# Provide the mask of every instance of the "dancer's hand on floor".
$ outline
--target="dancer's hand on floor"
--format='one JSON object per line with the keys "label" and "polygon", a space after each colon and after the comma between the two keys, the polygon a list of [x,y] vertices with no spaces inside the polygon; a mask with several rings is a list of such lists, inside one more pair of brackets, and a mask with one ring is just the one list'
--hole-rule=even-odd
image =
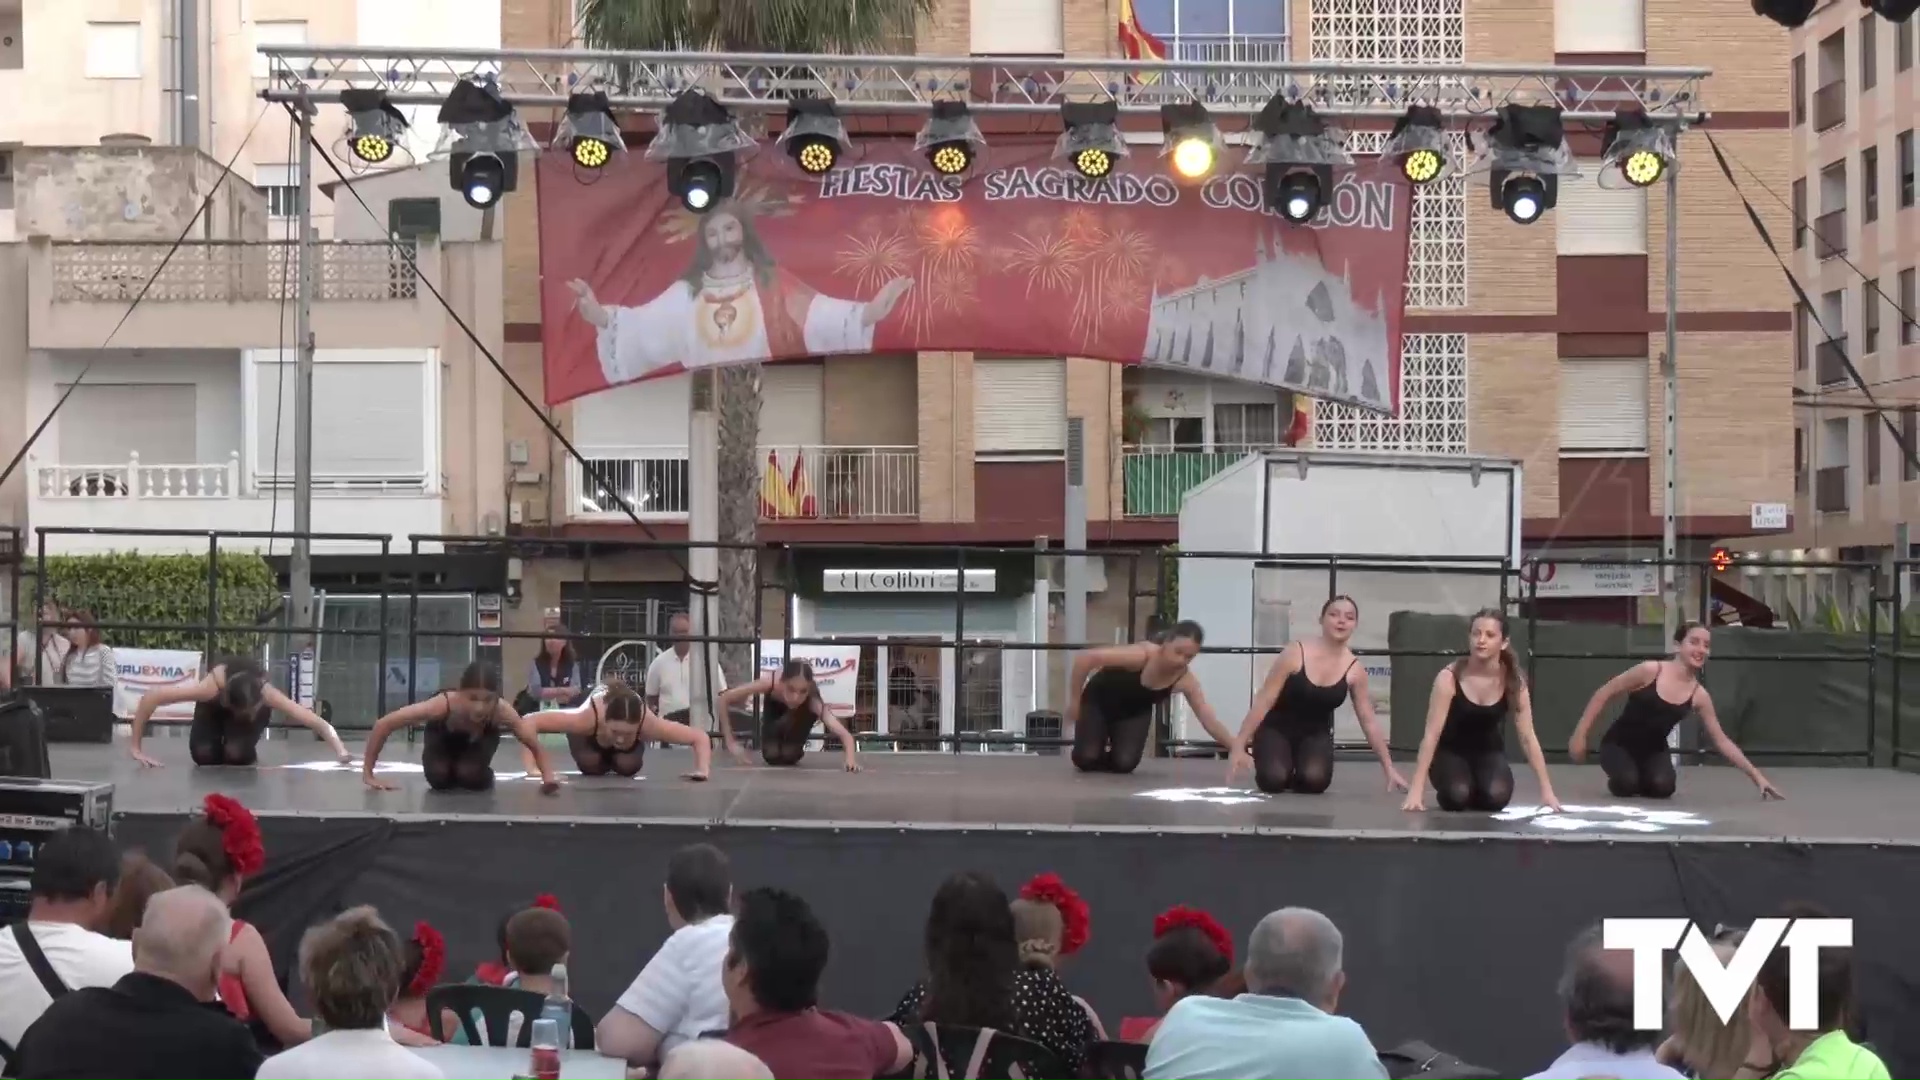
{"label": "dancer's hand on floor", "polygon": [[363,774],[363,783],[367,788],[377,791],[388,791],[397,790],[397,785],[383,780],[372,774]]}
{"label": "dancer's hand on floor", "polygon": [[1407,812],[1421,812],[1425,810],[1423,794],[1409,793],[1401,806],[1401,810]]}
{"label": "dancer's hand on floor", "polygon": [[1409,783],[1397,769],[1388,765],[1385,769],[1387,788],[1389,793],[1401,792],[1410,790]]}
{"label": "dancer's hand on floor", "polygon": [[1763,800],[1784,800],[1785,796],[1769,781],[1761,776],[1756,782]]}
{"label": "dancer's hand on floor", "polygon": [[853,759],[847,759],[843,764],[844,771],[851,773],[859,773],[865,770],[863,766],[859,761]]}
{"label": "dancer's hand on floor", "polygon": [[161,762],[141,751],[137,750],[130,750],[131,757],[140,765],[145,768],[158,768],[163,767]]}
{"label": "dancer's hand on floor", "polygon": [[753,762],[751,757],[737,741],[728,740],[726,747],[727,753],[736,764],[743,766],[751,766]]}
{"label": "dancer's hand on floor", "polygon": [[1546,790],[1542,796],[1542,804],[1555,813],[1564,813],[1563,808],[1556,796],[1551,790]]}
{"label": "dancer's hand on floor", "polygon": [[1250,765],[1252,760],[1250,750],[1245,746],[1237,743],[1228,750],[1229,766],[1226,776],[1225,785],[1231,787],[1235,785],[1239,773],[1243,766]]}

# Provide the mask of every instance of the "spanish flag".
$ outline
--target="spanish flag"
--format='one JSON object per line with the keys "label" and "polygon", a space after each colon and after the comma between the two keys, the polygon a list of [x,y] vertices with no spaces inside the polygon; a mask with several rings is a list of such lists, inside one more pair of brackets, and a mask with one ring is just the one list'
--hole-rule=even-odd
{"label": "spanish flag", "polygon": [[809,519],[818,517],[816,499],[811,491],[809,475],[807,471],[804,450],[799,450],[796,454],[788,479],[788,504],[791,510],[791,516]]}
{"label": "spanish flag", "polygon": [[796,516],[790,480],[781,469],[777,451],[770,449],[760,491],[760,516],[764,519],[776,520]]}
{"label": "spanish flag", "polygon": [[[1140,24],[1134,9],[1133,0],[1120,0],[1118,38],[1123,56],[1129,60],[1162,61],[1167,60],[1167,48],[1159,38],[1145,30]],[[1145,84],[1157,81],[1158,74],[1144,74],[1136,76],[1138,82]]]}

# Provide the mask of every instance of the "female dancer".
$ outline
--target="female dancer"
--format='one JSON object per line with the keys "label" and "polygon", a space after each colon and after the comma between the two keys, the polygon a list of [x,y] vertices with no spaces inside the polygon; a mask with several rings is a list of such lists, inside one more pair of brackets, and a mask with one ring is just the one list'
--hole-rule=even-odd
{"label": "female dancer", "polygon": [[[171,877],[178,883],[203,886],[231,908],[240,895],[245,881],[263,869],[266,858],[257,820],[245,806],[227,796],[215,794],[205,797],[203,815],[190,821],[177,839]],[[312,1036],[312,1023],[298,1014],[280,987],[266,943],[256,927],[234,918],[217,985],[221,1006],[249,1027],[264,1051],[300,1044]]]}
{"label": "female dancer", "polygon": [[640,695],[616,677],[577,708],[543,712],[531,719],[541,734],[564,734],[575,762],[583,775],[598,776],[614,773],[626,777],[636,776],[642,768],[645,745],[649,741],[693,747],[694,768],[682,778],[701,782],[709,777],[711,747],[708,733],[664,719],[646,707]]}
{"label": "female dancer", "polygon": [[162,763],[142,752],[143,730],[157,709],[172,704],[195,702],[189,741],[191,758],[197,766],[254,766],[257,762],[257,746],[275,710],[310,729],[325,741],[342,764],[352,759],[332,725],[279,691],[268,680],[258,664],[250,658],[234,655],[221,660],[201,679],[190,685],[159,688],[142,695],[131,720],[130,755],[144,767],[158,767]]}
{"label": "female dancer", "polygon": [[1686,622],[1677,629],[1672,660],[1647,660],[1614,677],[1595,692],[1584,710],[1570,739],[1569,752],[1573,762],[1584,762],[1590,730],[1607,704],[1615,697],[1627,695],[1623,709],[1601,740],[1600,761],[1614,797],[1671,798],[1678,782],[1668,744],[1669,735],[1690,710],[1697,712],[1715,750],[1759,787],[1763,800],[1783,797],[1722,730],[1709,694],[1698,679],[1710,653],[1711,633],[1703,624]]}
{"label": "female dancer", "polygon": [[1359,618],[1356,602],[1342,594],[1325,602],[1320,613],[1321,636],[1316,640],[1290,643],[1270,669],[1232,745],[1228,781],[1230,785],[1246,760],[1252,760],[1257,787],[1264,792],[1324,793],[1330,785],[1333,762],[1333,716],[1351,693],[1355,713],[1369,746],[1381,763],[1389,791],[1403,791],[1409,786],[1392,762],[1389,746],[1375,719],[1365,669],[1348,645]]}
{"label": "female dancer", "polygon": [[1483,609],[1471,618],[1469,656],[1446,667],[1436,676],[1430,697],[1425,731],[1403,811],[1424,811],[1424,786],[1431,776],[1438,805],[1445,811],[1470,810],[1496,812],[1505,808],[1513,795],[1513,776],[1504,751],[1503,722],[1511,715],[1524,753],[1537,778],[1543,804],[1558,813],[1560,809],[1532,722],[1530,694],[1509,643],[1507,618],[1501,610]]}
{"label": "female dancer", "polygon": [[502,726],[508,728],[529,752],[540,775],[543,794],[554,794],[559,786],[532,722],[518,715],[500,696],[500,674],[490,665],[476,660],[464,670],[457,690],[440,692],[429,699],[402,707],[377,721],[369,735],[363,768],[363,783],[375,790],[392,790],[397,786],[379,779],[375,773],[378,756],[385,742],[395,730],[425,724],[422,764],[428,784],[435,791],[458,789],[478,791],[491,789],[494,779],[492,761],[499,744]]}
{"label": "female dancer", "polygon": [[844,755],[844,769],[848,772],[862,772],[853,736],[822,702],[809,662],[795,659],[787,662],[778,675],[765,675],[748,684],[723,691],[717,698],[716,707],[727,752],[742,765],[750,761],[739,745],[732,728],[731,711],[736,704],[755,694],[762,696],[762,712],[760,728],[760,752],[766,764],[776,766],[798,765],[804,754],[804,746],[817,721],[840,742]]}
{"label": "female dancer", "polygon": [[1190,666],[1203,644],[1204,630],[1197,622],[1182,620],[1150,642],[1085,650],[1075,656],[1067,684],[1076,691],[1068,699],[1065,723],[1073,739],[1072,762],[1079,771],[1130,774],[1138,767],[1148,747],[1154,709],[1178,691],[1208,735],[1225,748],[1234,745],[1230,734],[1213,713]]}

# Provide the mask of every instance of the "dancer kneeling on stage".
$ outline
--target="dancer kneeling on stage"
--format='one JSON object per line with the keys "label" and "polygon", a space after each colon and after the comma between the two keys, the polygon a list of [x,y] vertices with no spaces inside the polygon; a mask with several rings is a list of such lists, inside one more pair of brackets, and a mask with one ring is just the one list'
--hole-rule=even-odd
{"label": "dancer kneeling on stage", "polygon": [[1256,784],[1262,792],[1321,794],[1330,786],[1334,752],[1333,729],[1335,711],[1351,696],[1355,715],[1370,747],[1382,765],[1389,791],[1403,791],[1409,786],[1392,762],[1389,746],[1374,716],[1366,670],[1348,645],[1359,618],[1356,602],[1343,594],[1326,601],[1319,616],[1321,635],[1317,640],[1289,643],[1270,669],[1233,744],[1228,779],[1230,785],[1245,759],[1252,758]]}
{"label": "dancer kneeling on stage", "polygon": [[1715,751],[1748,776],[1759,789],[1763,799],[1784,797],[1721,729],[1710,695],[1698,679],[1710,653],[1711,631],[1699,623],[1685,622],[1676,630],[1672,660],[1648,660],[1614,677],[1595,692],[1583,712],[1570,739],[1569,754],[1576,763],[1585,760],[1589,733],[1604,708],[1613,698],[1626,695],[1626,703],[1601,740],[1600,760],[1611,794],[1617,797],[1671,798],[1678,783],[1667,739],[1688,712],[1696,712]]}
{"label": "dancer kneeling on stage", "polygon": [[1442,669],[1433,683],[1423,740],[1403,810],[1424,811],[1424,787],[1430,777],[1440,809],[1497,812],[1506,807],[1513,794],[1513,776],[1504,751],[1504,723],[1510,715],[1527,761],[1536,774],[1543,805],[1557,812],[1560,808],[1532,721],[1530,694],[1508,640],[1507,618],[1500,610],[1483,609],[1471,618],[1469,656]]}
{"label": "dancer kneeling on stage", "polygon": [[501,680],[493,666],[477,661],[465,668],[457,690],[443,691],[426,700],[407,705],[379,719],[369,734],[363,769],[363,783],[374,790],[393,790],[397,786],[376,777],[376,763],[386,740],[398,729],[425,725],[422,764],[428,786],[437,791],[457,789],[480,791],[491,789],[495,780],[492,762],[505,726],[531,755],[542,782],[542,793],[555,794],[559,786],[532,721],[519,715],[500,696]]}
{"label": "dancer kneeling on stage", "polygon": [[1067,684],[1078,691],[1068,699],[1065,722],[1073,740],[1071,755],[1074,766],[1082,772],[1131,773],[1138,767],[1149,745],[1154,709],[1178,691],[1208,734],[1224,747],[1232,747],[1232,737],[1203,697],[1197,677],[1189,667],[1203,644],[1204,631],[1196,621],[1180,621],[1149,642],[1090,649],[1076,655]]}
{"label": "dancer kneeling on stage", "polygon": [[149,768],[162,764],[142,751],[143,731],[155,712],[164,706],[194,702],[188,747],[194,763],[201,766],[252,766],[257,764],[257,746],[275,710],[303,725],[323,739],[342,763],[352,759],[332,725],[272,686],[258,664],[248,657],[230,656],[215,664],[207,675],[190,685],[157,688],[142,695],[132,716],[129,749],[134,760]]}
{"label": "dancer kneeling on stage", "polygon": [[645,746],[650,741],[693,747],[694,768],[682,778],[698,782],[708,779],[711,751],[709,734],[665,719],[648,709],[639,694],[618,679],[613,679],[577,708],[543,712],[531,719],[541,734],[565,734],[574,760],[583,775],[598,776],[612,773],[627,777],[637,776],[642,769]]}
{"label": "dancer kneeling on stage", "polygon": [[728,689],[719,695],[715,703],[727,752],[741,764],[751,763],[733,733],[731,713],[735,705],[754,695],[761,695],[760,750],[764,763],[774,766],[795,766],[803,759],[805,746],[816,722],[824,726],[827,732],[840,742],[844,755],[844,769],[848,772],[861,772],[854,738],[822,701],[810,664],[803,660],[789,660],[777,676],[768,674],[742,686]]}

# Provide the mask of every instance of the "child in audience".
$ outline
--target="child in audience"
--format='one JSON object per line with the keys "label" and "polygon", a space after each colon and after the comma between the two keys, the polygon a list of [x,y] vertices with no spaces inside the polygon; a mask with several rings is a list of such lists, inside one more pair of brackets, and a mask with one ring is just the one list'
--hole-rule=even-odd
{"label": "child in audience", "polygon": [[[1670,1035],[1657,1051],[1659,1062],[1693,1077],[1745,1080],[1767,1076],[1775,1070],[1771,1049],[1751,1026],[1747,999],[1743,998],[1730,1023],[1722,1022],[1686,965],[1675,965],[1670,1003]],[[1731,961],[1744,934],[1734,931],[1716,935],[1712,948],[1723,966]]]}
{"label": "child in audience", "polygon": [[1234,952],[1231,936],[1206,912],[1178,905],[1155,918],[1153,943],[1146,956],[1147,967],[1152,979],[1157,1017],[1124,1018],[1121,1027],[1121,1039],[1128,1042],[1148,1043],[1166,1012],[1178,1001],[1193,994],[1219,993],[1232,971]]}
{"label": "child in audience", "polygon": [[[570,924],[554,905],[527,908],[512,915],[505,923],[503,955],[509,970],[498,985],[546,996],[554,989],[553,972],[556,966],[565,965],[570,954]],[[516,1044],[520,1024],[532,1020],[515,1013],[511,1019],[504,1045]],[[472,1018],[484,1044],[492,1044],[482,1015],[475,1009]],[[462,1036],[450,1040],[457,1043],[465,1042]],[[552,898],[544,896],[540,899],[551,903]]]}
{"label": "child in audience", "polygon": [[[400,993],[388,1011],[389,1031],[394,1040],[404,1046],[430,1046],[440,1044],[432,1035],[426,1004],[427,994],[438,984],[445,965],[445,940],[434,927],[423,921],[417,923],[412,937],[403,944],[405,962]],[[454,1012],[443,1010],[442,1029],[451,1043],[464,1043],[463,1033]]]}

